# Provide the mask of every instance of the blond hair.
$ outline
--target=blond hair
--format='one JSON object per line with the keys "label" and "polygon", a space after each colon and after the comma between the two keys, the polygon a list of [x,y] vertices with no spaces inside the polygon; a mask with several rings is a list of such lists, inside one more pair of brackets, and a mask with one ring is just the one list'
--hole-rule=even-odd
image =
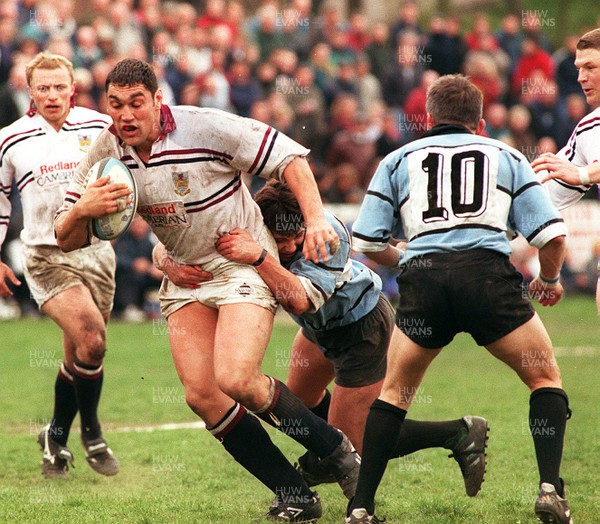
{"label": "blond hair", "polygon": [[73,66],[71,62],[63,56],[51,53],[47,51],[44,51],[37,54],[26,66],[27,85],[31,87],[31,81],[34,70],[39,69],[45,69],[50,70],[57,69],[62,67],[66,68],[70,77],[72,83],[74,79]]}

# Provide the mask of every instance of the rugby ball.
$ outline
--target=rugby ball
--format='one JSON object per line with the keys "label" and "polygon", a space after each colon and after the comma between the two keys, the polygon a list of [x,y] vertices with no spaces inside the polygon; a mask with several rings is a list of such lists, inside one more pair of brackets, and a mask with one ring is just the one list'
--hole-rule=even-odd
{"label": "rugby ball", "polygon": [[116,158],[110,157],[106,157],[94,164],[88,173],[86,186],[103,177],[110,177],[109,184],[116,183],[122,183],[127,185],[131,190],[131,202],[127,205],[127,197],[122,197],[117,202],[119,210],[114,213],[99,218],[95,218],[90,221],[90,230],[93,235],[103,240],[111,240],[116,238],[125,232],[129,227],[135,215],[137,207],[137,188],[135,179],[125,164]]}

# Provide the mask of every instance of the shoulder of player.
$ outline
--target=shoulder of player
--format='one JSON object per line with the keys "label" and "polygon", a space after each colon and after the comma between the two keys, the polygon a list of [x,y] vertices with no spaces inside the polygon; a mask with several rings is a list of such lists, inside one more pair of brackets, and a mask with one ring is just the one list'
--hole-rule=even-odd
{"label": "shoulder of player", "polygon": [[118,137],[110,131],[109,126],[102,129],[92,143],[87,154],[89,162],[94,163],[99,160],[106,157],[114,157],[122,160],[123,150],[120,146]]}
{"label": "shoulder of player", "polygon": [[598,133],[600,130],[600,106],[590,113],[582,118],[577,125],[575,129],[575,133],[578,134],[595,129]]}
{"label": "shoulder of player", "polygon": [[3,155],[8,148],[16,144],[21,144],[26,140],[33,137],[42,136],[46,134],[37,118],[25,115],[11,124],[0,129],[0,154]]}
{"label": "shoulder of player", "polygon": [[218,109],[214,108],[181,105],[177,106],[169,106],[169,107],[179,131],[182,127],[184,132],[187,130],[187,125],[191,124],[196,125],[201,124],[203,128],[206,127],[220,126],[223,122],[242,122],[246,119],[237,115]]}
{"label": "shoulder of player", "polygon": [[83,126],[90,127],[104,127],[112,123],[112,119],[108,116],[95,110],[79,106],[75,106],[70,112],[63,126],[64,129],[69,130],[75,130],[79,129]]}
{"label": "shoulder of player", "polygon": [[517,162],[526,161],[526,157],[519,151],[513,147],[499,140],[481,135],[462,133],[455,133],[453,134],[438,135],[420,139],[412,142],[403,148],[404,149],[403,156],[407,156],[416,151],[431,148],[446,147],[450,148],[471,146],[474,149],[491,147],[495,148],[500,152],[510,155]]}

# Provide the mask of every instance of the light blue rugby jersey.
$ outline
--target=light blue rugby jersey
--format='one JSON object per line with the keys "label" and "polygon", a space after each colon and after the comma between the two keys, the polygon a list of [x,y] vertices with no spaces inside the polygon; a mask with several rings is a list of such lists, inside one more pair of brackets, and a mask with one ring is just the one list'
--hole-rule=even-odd
{"label": "light blue rugby jersey", "polygon": [[340,238],[340,246],[335,254],[325,263],[321,262],[317,264],[306,260],[300,250],[290,262],[283,263],[287,269],[301,279],[309,297],[316,308],[299,316],[291,315],[294,320],[301,326],[312,331],[321,331],[347,325],[358,320],[370,312],[378,302],[382,286],[380,277],[360,262],[350,258],[350,236],[344,224],[336,217],[327,211],[325,216]]}
{"label": "light blue rugby jersey", "polygon": [[382,160],[370,184],[353,229],[353,246],[356,251],[371,252],[384,250],[390,237],[409,240],[403,262],[422,254],[482,249],[494,250],[508,256],[511,252],[507,230],[520,232],[535,248],[540,248],[554,237],[567,234],[567,229],[558,211],[551,202],[525,157],[515,149],[499,141],[469,133],[463,126],[441,125],[433,128],[428,135],[391,153]]}

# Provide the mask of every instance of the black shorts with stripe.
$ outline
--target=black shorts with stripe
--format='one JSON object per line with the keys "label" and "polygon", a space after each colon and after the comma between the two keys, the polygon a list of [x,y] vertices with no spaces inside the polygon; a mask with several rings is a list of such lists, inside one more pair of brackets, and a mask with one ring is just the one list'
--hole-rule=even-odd
{"label": "black shorts with stripe", "polygon": [[403,266],[397,280],[399,288],[399,303],[396,316],[396,324],[413,341],[423,347],[434,349],[446,346],[458,332],[469,332],[477,343],[483,346],[493,343],[530,320],[534,314],[521,274],[513,267],[507,256],[494,251],[482,249],[451,253],[433,253],[411,259]]}

